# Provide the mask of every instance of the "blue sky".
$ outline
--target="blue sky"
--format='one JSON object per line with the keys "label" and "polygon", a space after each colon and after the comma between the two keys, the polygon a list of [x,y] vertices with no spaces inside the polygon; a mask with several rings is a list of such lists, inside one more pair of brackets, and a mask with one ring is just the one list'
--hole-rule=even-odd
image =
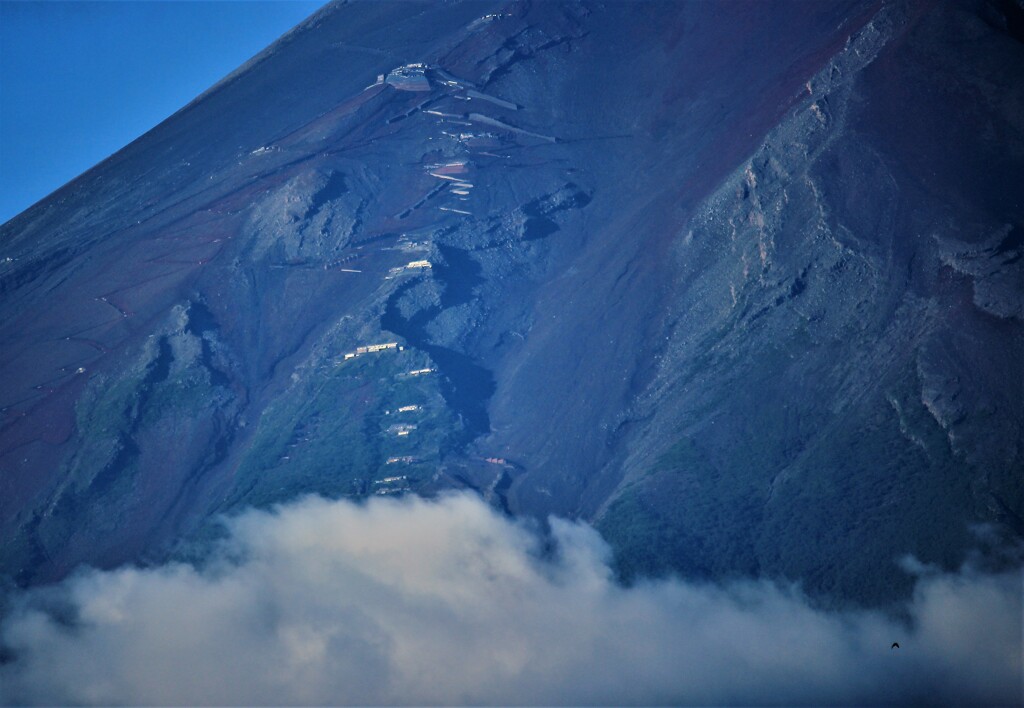
{"label": "blue sky", "polygon": [[0,0],[0,223],[5,222],[150,129],[324,4],[321,0],[192,0],[22,1]]}

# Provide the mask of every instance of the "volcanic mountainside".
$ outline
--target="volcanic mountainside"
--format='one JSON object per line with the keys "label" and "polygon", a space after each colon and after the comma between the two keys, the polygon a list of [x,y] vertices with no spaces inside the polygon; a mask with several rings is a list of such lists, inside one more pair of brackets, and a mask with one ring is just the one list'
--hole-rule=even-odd
{"label": "volcanic mountainside", "polygon": [[23,585],[53,581],[83,562],[99,566],[199,557],[218,532],[217,515],[312,493],[355,498],[471,488],[508,513],[588,519],[612,542],[623,578],[672,573],[701,580],[751,576],[796,580],[822,602],[878,606],[906,596],[913,585],[901,557],[954,569],[974,552],[992,563],[1024,534],[1024,327],[1024,9],[1013,2],[838,2],[472,2],[331,4],[151,132],[0,228],[0,571]]}

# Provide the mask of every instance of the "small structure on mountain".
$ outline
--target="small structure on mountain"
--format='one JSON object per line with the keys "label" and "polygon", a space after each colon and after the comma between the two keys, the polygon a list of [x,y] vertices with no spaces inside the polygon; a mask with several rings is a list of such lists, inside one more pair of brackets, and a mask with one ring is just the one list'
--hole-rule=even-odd
{"label": "small structure on mountain", "polygon": [[348,360],[364,354],[373,353],[389,350],[393,350],[403,351],[404,347],[399,346],[397,342],[382,343],[357,347],[355,351],[344,354],[344,359]]}

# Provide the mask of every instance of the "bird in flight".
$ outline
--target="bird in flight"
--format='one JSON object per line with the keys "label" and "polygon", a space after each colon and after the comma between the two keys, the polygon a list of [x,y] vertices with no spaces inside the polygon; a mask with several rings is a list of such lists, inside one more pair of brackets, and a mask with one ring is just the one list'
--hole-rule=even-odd
{"label": "bird in flight", "polygon": [[898,642],[893,642],[891,648],[892,649],[896,649],[900,648],[900,646]]}

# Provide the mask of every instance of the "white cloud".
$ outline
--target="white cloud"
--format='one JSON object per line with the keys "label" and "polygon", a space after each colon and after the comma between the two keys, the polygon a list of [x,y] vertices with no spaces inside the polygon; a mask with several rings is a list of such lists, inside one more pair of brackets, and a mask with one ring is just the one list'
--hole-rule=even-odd
{"label": "white cloud", "polygon": [[499,516],[473,497],[451,496],[438,500],[374,500],[362,506],[310,497],[272,512],[250,511],[230,523],[231,542],[201,571],[185,565],[84,573],[51,588],[18,596],[0,629],[0,639],[15,658],[0,668],[0,700],[6,703],[253,704],[430,704],[829,703],[870,704],[923,701],[996,704],[1021,703],[1021,575],[923,575],[910,608],[911,627],[872,613],[829,613],[812,609],[798,592],[755,581],[721,587],[663,580],[624,589],[612,580],[606,543],[590,527],[553,520],[554,554],[545,555],[538,535],[526,526]]}

